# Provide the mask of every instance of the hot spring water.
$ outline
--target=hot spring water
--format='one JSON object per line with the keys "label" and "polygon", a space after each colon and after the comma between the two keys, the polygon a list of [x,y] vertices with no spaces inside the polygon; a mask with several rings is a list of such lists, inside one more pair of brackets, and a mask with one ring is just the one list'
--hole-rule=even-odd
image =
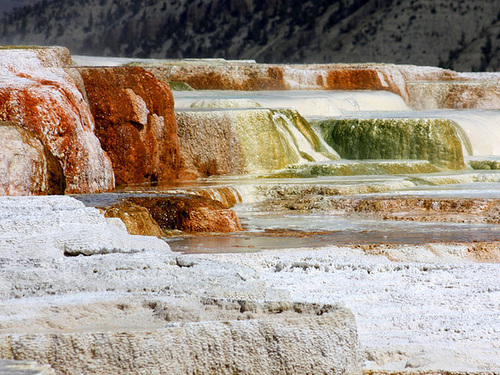
{"label": "hot spring water", "polygon": [[[338,215],[320,210],[298,212],[266,209],[259,203],[271,197],[313,194],[318,191],[327,196],[349,197],[404,196],[487,198],[500,198],[500,173],[495,171],[500,155],[500,111],[460,110],[415,111],[409,108],[399,96],[388,92],[352,91],[284,91],[246,92],[224,91],[187,91],[174,93],[180,133],[191,132],[186,139],[199,139],[207,153],[205,162],[220,166],[219,174],[175,187],[152,187],[141,191],[194,191],[201,189],[217,198],[220,187],[230,187],[239,203],[234,208],[247,231],[225,236],[199,236],[171,240],[173,250],[189,252],[237,252],[277,248],[323,246],[330,244],[486,241],[500,238],[499,225],[443,222],[435,223],[388,221]],[[473,170],[470,165],[487,165],[483,170]],[[298,235],[278,235],[281,229]]]}

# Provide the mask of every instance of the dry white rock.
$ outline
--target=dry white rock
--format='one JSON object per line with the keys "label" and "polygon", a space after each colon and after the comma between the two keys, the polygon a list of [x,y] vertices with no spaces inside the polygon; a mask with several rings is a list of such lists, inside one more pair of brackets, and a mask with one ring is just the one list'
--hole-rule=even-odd
{"label": "dry white rock", "polygon": [[[99,212],[70,197],[0,197],[0,358],[29,360],[51,365],[56,373],[135,374],[184,373],[245,374],[338,373],[362,374],[356,324],[353,314],[347,308],[334,304],[292,302],[285,288],[270,288],[255,270],[250,267],[174,254],[168,250],[168,245],[159,239],[128,235],[119,228],[109,224]],[[84,254],[93,256],[62,256]]]}
{"label": "dry white rock", "polygon": [[168,244],[156,238],[144,236],[133,236],[115,225],[111,225],[97,209],[87,207],[76,199],[66,196],[24,197],[0,197],[0,253],[4,256],[20,256],[55,257],[83,255],[102,254],[117,252],[134,252],[147,250],[170,251]]}

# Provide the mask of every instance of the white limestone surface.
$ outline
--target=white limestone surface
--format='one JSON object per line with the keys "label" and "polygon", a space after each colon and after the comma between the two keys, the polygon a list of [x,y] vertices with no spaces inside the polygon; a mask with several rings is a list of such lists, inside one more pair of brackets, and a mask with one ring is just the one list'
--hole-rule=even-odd
{"label": "white limestone surface", "polygon": [[56,257],[113,253],[118,252],[133,252],[151,250],[170,252],[169,246],[163,241],[153,237],[129,235],[125,230],[108,222],[97,209],[85,207],[83,203],[69,196],[41,196],[35,197],[24,196],[20,197],[0,197],[0,255],[10,257],[14,256],[21,257],[35,254],[39,257]]}
{"label": "white limestone surface", "polygon": [[425,374],[431,371],[445,371],[465,373],[500,373],[500,263],[475,263],[461,256],[461,246],[436,245],[420,246],[403,245],[392,249],[389,257],[399,262],[391,262],[385,257],[369,255],[358,249],[337,247],[320,249],[278,250],[247,254],[198,255],[214,260],[247,266],[255,269],[261,279],[270,288],[280,289],[289,293],[292,300],[325,303],[337,301],[355,313],[360,342],[364,352],[364,369],[400,372],[409,371],[420,371]]}
{"label": "white limestone surface", "polygon": [[287,291],[270,288],[255,270],[246,266],[173,254],[162,240],[128,235],[117,226],[109,225],[99,212],[68,196],[47,196],[43,197],[0,197],[0,358],[31,361],[52,366],[56,374],[180,374],[192,373],[235,374],[338,373],[361,374],[356,322],[351,311],[337,304],[295,303]]}

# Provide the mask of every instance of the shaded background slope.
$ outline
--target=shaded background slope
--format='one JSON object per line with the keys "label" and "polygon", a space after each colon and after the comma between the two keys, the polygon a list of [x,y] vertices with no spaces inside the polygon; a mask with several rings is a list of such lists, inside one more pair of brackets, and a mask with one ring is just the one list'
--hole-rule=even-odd
{"label": "shaded background slope", "polygon": [[0,27],[0,44],[54,44],[67,46],[73,54],[164,58],[219,57],[230,59],[254,59],[259,62],[286,63],[359,62],[384,62],[439,66],[462,71],[494,71],[500,66],[500,2],[465,0],[451,2],[438,0],[322,0],[314,1],[286,0],[200,0],[190,1],[116,0],[43,0],[6,12]]}

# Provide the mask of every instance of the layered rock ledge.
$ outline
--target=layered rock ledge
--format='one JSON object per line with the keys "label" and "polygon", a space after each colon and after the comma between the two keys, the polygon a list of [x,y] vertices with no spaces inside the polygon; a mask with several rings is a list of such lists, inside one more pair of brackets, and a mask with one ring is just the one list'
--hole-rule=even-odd
{"label": "layered rock ledge", "polygon": [[110,225],[98,210],[86,207],[72,197],[0,197],[1,232],[0,242],[0,358],[33,361],[52,366],[56,373],[85,373],[113,374],[126,372],[144,374],[167,372],[172,374],[201,373],[233,374],[315,373],[339,373],[362,374],[355,319],[351,312],[336,303],[293,302],[285,290],[267,288],[254,268],[172,254],[164,242],[153,237],[133,236]]}
{"label": "layered rock ledge", "polygon": [[166,82],[184,82],[198,90],[282,90],[299,89],[328,90],[382,90],[392,92],[399,95],[410,105],[420,109],[449,108],[469,108],[496,109],[500,108],[500,98],[499,93],[500,81],[498,75],[489,74],[460,73],[440,68],[405,65],[381,64],[318,64],[286,65],[260,64],[253,62],[229,62],[217,60],[206,62],[179,63],[159,60],[153,63],[149,62],[137,63],[153,73],[157,78]]}

